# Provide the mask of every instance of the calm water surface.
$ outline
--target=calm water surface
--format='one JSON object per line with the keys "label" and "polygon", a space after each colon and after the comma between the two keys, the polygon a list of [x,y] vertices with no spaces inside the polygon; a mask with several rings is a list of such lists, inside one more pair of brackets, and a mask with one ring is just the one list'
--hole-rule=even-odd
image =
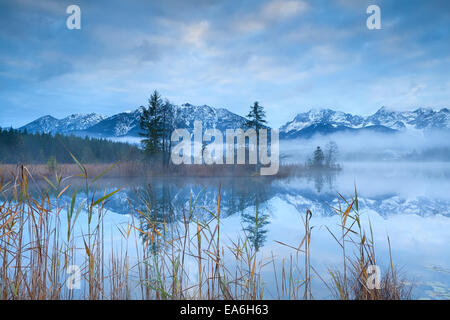
{"label": "calm water surface", "polygon": [[[310,223],[313,227],[311,243],[311,261],[314,268],[328,281],[327,269],[342,267],[342,258],[340,248],[327,229],[338,232],[339,219],[332,208],[338,205],[338,192],[349,199],[353,194],[356,185],[364,225],[368,232],[368,220],[372,224],[378,258],[382,268],[388,266],[388,248],[387,237],[389,236],[394,260],[408,280],[414,283],[414,297],[418,299],[450,299],[450,163],[367,163],[344,163],[342,171],[337,174],[314,174],[277,180],[262,178],[247,178],[155,179],[127,181],[105,179],[96,187],[108,191],[118,187],[124,188],[107,203],[108,212],[105,218],[105,227],[112,241],[121,237],[115,226],[127,223],[131,219],[129,203],[138,203],[138,193],[147,192],[162,215],[171,216],[170,220],[176,223],[193,203],[198,207],[205,207],[216,213],[219,185],[221,189],[222,231],[223,244],[227,245],[245,231],[262,259],[276,258],[277,264],[295,254],[294,250],[275,242],[279,241],[297,247],[304,235],[303,218],[307,209],[311,210],[313,215]],[[262,269],[268,299],[276,294],[273,279],[273,265]],[[312,282],[314,298],[332,298],[331,293],[318,278]],[[255,229],[255,216],[257,211],[261,223]],[[83,225],[85,218],[81,217],[80,224]],[[202,210],[206,220],[208,213]]]}

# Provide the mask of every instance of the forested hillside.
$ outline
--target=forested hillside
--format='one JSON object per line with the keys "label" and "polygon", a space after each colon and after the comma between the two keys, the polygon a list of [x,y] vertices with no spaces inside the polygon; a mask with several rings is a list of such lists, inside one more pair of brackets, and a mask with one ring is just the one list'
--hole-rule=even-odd
{"label": "forested hillside", "polygon": [[5,130],[0,128],[0,163],[12,164],[16,164],[20,162],[32,164],[47,163],[51,158],[55,158],[58,163],[69,163],[73,162],[69,151],[75,155],[79,160],[85,163],[98,163],[115,162],[121,160],[133,160],[140,159],[141,155],[141,150],[135,146],[124,143],[113,142],[103,139],[83,138],[72,136],[41,134],[31,134],[11,129]]}

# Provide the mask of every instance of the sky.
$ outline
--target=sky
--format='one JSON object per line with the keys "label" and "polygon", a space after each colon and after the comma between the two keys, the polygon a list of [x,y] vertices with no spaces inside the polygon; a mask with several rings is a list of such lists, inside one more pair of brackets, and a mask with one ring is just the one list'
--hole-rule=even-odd
{"label": "sky", "polygon": [[[185,103],[223,107],[244,117],[255,100],[266,109],[269,126],[279,127],[299,113],[314,108],[326,108],[364,115],[372,114],[382,106],[397,110],[411,110],[419,107],[450,108],[450,1],[446,0],[263,0],[139,0],[78,1],[74,0],[0,0],[0,127],[18,127],[47,114],[60,118],[76,113],[93,113],[111,115],[146,105],[149,95],[155,89],[172,102],[179,105]],[[81,30],[70,30],[66,27],[67,7],[74,4],[81,8]],[[381,10],[381,30],[369,30],[366,25],[368,5],[377,4]]]}

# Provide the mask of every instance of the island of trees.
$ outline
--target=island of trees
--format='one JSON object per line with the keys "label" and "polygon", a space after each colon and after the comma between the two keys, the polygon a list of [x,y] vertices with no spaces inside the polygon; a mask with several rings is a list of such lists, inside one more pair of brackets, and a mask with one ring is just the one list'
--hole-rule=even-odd
{"label": "island of trees", "polygon": [[[142,138],[142,148],[144,153],[147,158],[162,163],[163,168],[167,168],[170,164],[170,156],[172,149],[171,135],[175,129],[175,107],[170,101],[161,97],[156,89],[149,98],[147,107],[141,106],[142,112],[140,118],[140,124],[141,130],[140,135]],[[256,101],[250,108],[247,118],[246,128],[242,129],[254,128],[257,131],[266,126],[266,115],[263,107]],[[202,150],[204,152],[207,144],[204,144]]]}

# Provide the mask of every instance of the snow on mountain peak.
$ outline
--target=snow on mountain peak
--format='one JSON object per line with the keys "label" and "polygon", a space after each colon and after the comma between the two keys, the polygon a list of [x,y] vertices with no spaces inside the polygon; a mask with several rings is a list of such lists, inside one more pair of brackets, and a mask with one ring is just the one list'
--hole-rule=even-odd
{"label": "snow on mountain peak", "polygon": [[298,131],[311,126],[320,124],[323,125],[327,125],[336,126],[343,125],[356,128],[361,126],[363,121],[362,117],[353,115],[339,111],[335,111],[330,109],[311,109],[310,111],[298,114],[293,121],[287,123],[279,129],[281,132],[290,133],[288,132]]}
{"label": "snow on mountain peak", "polygon": [[[178,106],[174,106],[175,118],[175,128],[193,128],[194,121],[198,120],[202,121],[204,129],[209,128],[216,128],[220,130],[230,128],[236,128],[241,127],[245,124],[246,119],[235,114],[223,108],[214,108],[207,105],[197,106],[188,103]],[[82,131],[92,136],[103,137],[139,136],[141,130],[139,125],[142,108],[139,108],[131,112],[123,112],[104,119]]]}
{"label": "snow on mountain peak", "polygon": [[[384,132],[394,132],[400,130],[407,130],[450,129],[450,112],[448,108],[437,110],[430,108],[419,108],[413,111],[396,111],[386,107],[382,107],[373,114],[365,117],[327,108],[315,109],[297,114],[293,120],[280,127],[280,137],[291,138],[302,136],[309,137],[319,132],[325,134],[342,130],[356,130],[363,129],[378,130]],[[75,134],[106,137],[139,136],[139,118],[142,113],[142,108],[138,108],[107,117],[93,113],[87,114],[73,114],[60,120],[48,115],[40,118],[20,128],[29,132]],[[221,130],[241,128],[245,127],[247,119],[232,112],[225,108],[217,108],[206,105],[196,106],[189,103],[185,103],[180,106],[174,106],[175,118],[175,127],[192,129],[196,120],[202,121],[204,129],[213,128]]]}
{"label": "snow on mountain peak", "polygon": [[89,114],[73,114],[62,119],[57,119],[53,117],[48,115],[40,118],[18,129],[25,130],[32,133],[49,133],[53,134],[58,133],[63,133],[63,134],[75,131],[80,131],[85,130],[90,127],[98,123],[107,117],[105,117],[94,113]]}
{"label": "snow on mountain peak", "polygon": [[280,132],[287,136],[296,136],[300,131],[313,126],[327,126],[335,128],[339,127],[352,129],[371,128],[386,128],[387,130],[426,129],[450,129],[450,113],[448,109],[444,108],[438,111],[431,108],[419,108],[413,111],[396,111],[390,108],[383,106],[372,115],[365,117],[328,109],[313,109],[307,112],[300,113],[291,121],[280,128]]}

